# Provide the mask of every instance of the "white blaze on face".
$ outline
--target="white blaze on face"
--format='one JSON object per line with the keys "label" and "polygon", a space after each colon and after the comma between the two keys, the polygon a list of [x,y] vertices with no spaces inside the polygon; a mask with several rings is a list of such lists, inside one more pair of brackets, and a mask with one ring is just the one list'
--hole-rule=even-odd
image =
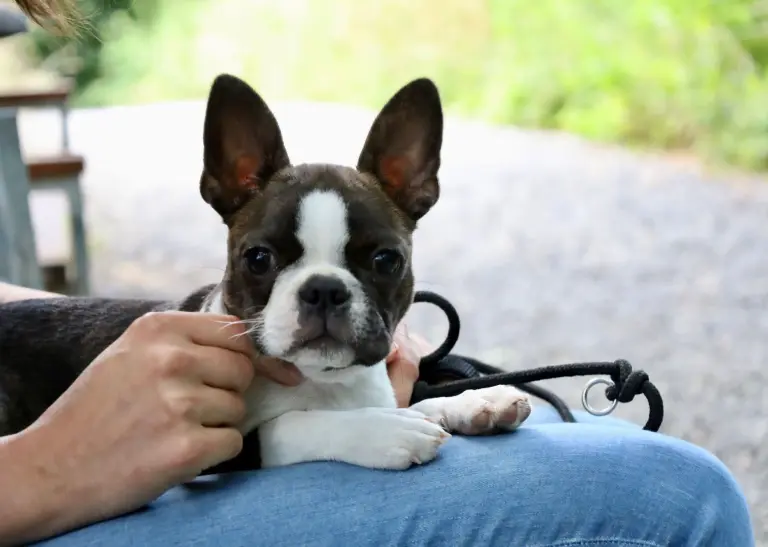
{"label": "white blaze on face", "polygon": [[298,292],[306,280],[315,275],[335,276],[346,285],[352,296],[349,314],[353,332],[359,336],[366,323],[367,301],[359,281],[345,267],[345,248],[349,238],[347,205],[338,193],[326,190],[315,190],[304,196],[298,205],[296,236],[303,249],[302,257],[294,264],[282,271],[276,279],[269,301],[262,314],[263,326],[260,336],[261,342],[269,355],[282,357],[296,364],[306,375],[311,376],[327,367],[345,367],[353,363],[354,351],[349,347],[330,355],[322,354],[318,350],[301,349],[288,353],[293,343],[295,333],[299,326]]}
{"label": "white blaze on face", "polygon": [[313,191],[302,198],[298,207],[297,218],[297,237],[304,250],[302,261],[305,265],[322,264],[343,267],[344,263],[344,249],[349,239],[346,205],[341,197],[337,193],[329,191]]}

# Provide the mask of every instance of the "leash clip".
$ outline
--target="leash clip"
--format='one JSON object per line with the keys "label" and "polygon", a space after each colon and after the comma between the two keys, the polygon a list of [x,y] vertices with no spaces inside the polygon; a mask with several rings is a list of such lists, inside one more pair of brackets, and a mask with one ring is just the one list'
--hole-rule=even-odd
{"label": "leash clip", "polygon": [[605,416],[611,414],[616,408],[619,402],[617,398],[612,400],[606,408],[598,410],[591,406],[588,400],[589,393],[592,388],[598,385],[605,385],[609,388],[615,386],[614,383],[603,378],[595,378],[586,383],[582,393],[581,400],[583,408],[592,415],[597,416]]}

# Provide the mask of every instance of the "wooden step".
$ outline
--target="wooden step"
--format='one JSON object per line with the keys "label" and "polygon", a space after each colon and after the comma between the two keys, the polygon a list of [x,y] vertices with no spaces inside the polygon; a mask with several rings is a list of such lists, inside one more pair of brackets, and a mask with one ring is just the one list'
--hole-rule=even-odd
{"label": "wooden step", "polygon": [[24,107],[41,107],[51,105],[59,106],[66,102],[71,92],[71,85],[62,85],[55,89],[51,89],[43,91],[22,90],[8,91],[4,91],[0,93],[0,107],[11,107],[15,108]]}
{"label": "wooden step", "polygon": [[68,154],[60,154],[62,155],[33,157],[25,159],[30,183],[33,187],[36,182],[47,179],[68,178],[77,177],[83,172],[85,164],[83,156]]}

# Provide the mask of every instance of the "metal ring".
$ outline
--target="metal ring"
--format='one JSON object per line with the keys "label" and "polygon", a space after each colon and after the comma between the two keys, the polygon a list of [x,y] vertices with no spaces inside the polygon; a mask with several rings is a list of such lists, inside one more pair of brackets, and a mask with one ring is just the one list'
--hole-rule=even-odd
{"label": "metal ring", "polygon": [[618,399],[613,400],[609,406],[601,410],[597,410],[590,405],[588,401],[588,396],[589,392],[594,386],[599,385],[613,386],[614,383],[603,378],[594,378],[586,384],[581,397],[583,407],[586,411],[595,416],[605,416],[610,414],[614,411],[618,404]]}

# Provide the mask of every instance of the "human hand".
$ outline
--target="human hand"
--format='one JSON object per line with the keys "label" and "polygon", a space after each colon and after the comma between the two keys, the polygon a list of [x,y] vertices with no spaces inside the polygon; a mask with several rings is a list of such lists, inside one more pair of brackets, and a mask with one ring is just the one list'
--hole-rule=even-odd
{"label": "human hand", "polygon": [[413,392],[413,388],[419,374],[419,363],[421,358],[434,350],[433,346],[422,337],[416,334],[410,333],[404,323],[400,323],[395,331],[392,350],[386,360],[388,374],[396,396],[398,407],[403,408],[408,407]]}
{"label": "human hand", "polygon": [[[135,321],[119,339],[98,356],[76,381],[33,425],[18,436],[18,467],[29,472],[23,484],[27,487],[18,500],[46,517],[33,532],[46,536],[133,510],[150,501],[170,487],[193,478],[203,470],[237,455],[242,447],[242,436],[236,427],[246,414],[242,393],[248,388],[254,375],[253,348],[247,336],[239,336],[246,328],[230,316],[177,312],[151,313]],[[256,359],[256,365],[264,375],[277,378],[286,372],[277,362]]]}

